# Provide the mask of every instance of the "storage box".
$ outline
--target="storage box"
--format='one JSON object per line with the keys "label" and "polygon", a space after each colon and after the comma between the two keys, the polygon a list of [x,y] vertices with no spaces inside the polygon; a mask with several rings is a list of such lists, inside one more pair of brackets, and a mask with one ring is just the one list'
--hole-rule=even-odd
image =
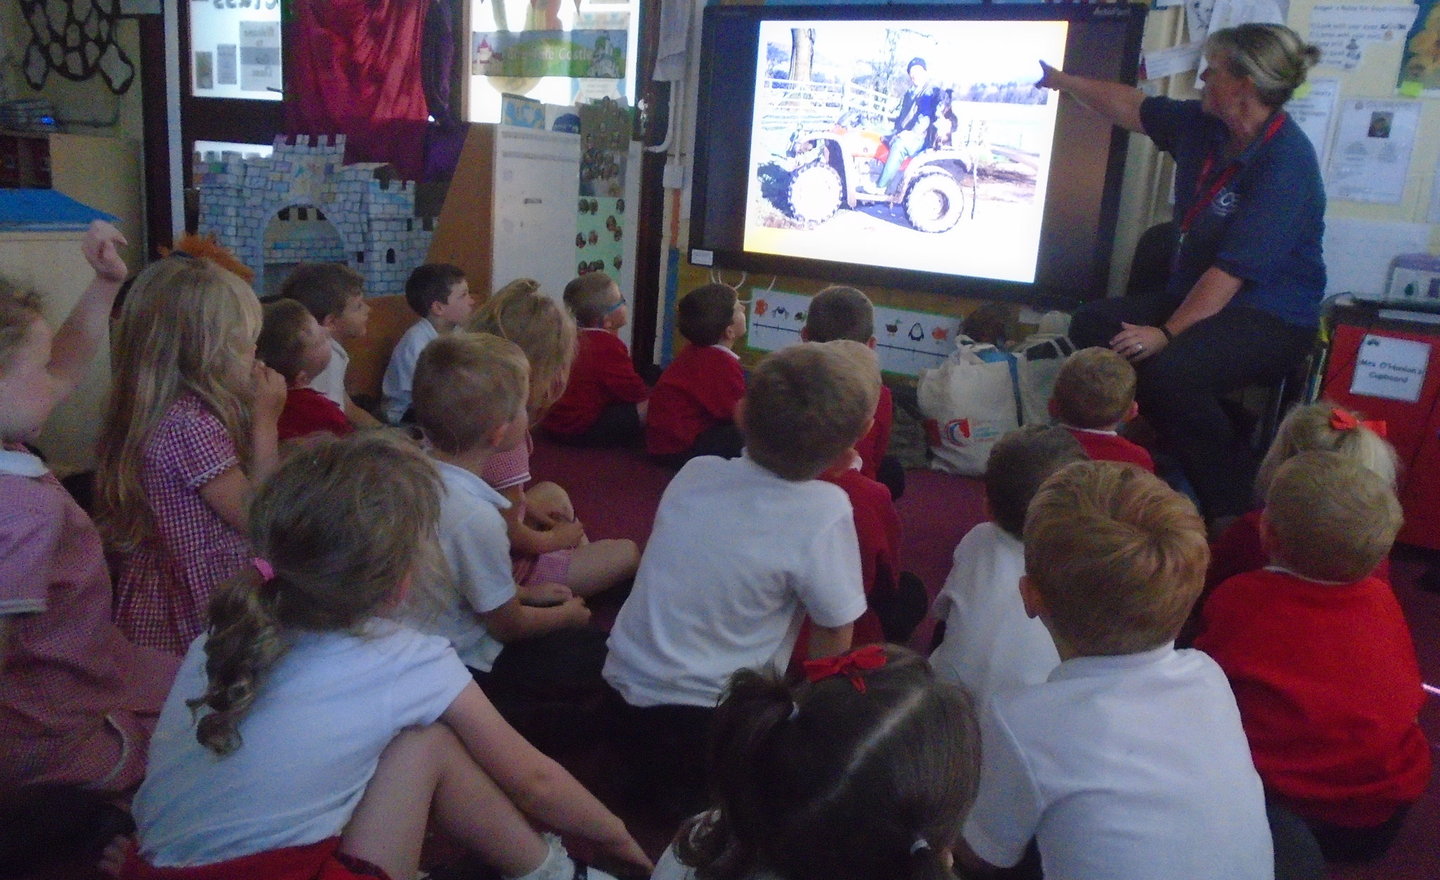
{"label": "storage box", "polygon": [[1393,261],[1384,301],[1403,308],[1407,305],[1426,310],[1440,310],[1440,257],[1425,253],[1398,255]]}

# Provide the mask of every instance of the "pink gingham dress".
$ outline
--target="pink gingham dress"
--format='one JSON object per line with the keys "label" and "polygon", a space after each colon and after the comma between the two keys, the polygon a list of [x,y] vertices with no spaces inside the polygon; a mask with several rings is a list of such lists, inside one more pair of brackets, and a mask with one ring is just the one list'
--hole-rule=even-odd
{"label": "pink gingham dress", "polygon": [[186,392],[175,401],[152,433],[144,452],[141,478],[156,531],[123,559],[116,591],[115,621],[133,642],[183,655],[191,641],[206,629],[209,600],[213,589],[250,561],[252,554],[247,538],[227,524],[200,496],[199,488],[239,463],[237,451],[223,424],[196,395]]}
{"label": "pink gingham dress", "polygon": [[[530,456],[533,449],[533,438],[527,433],[524,442],[511,450],[494,454],[482,466],[481,477],[500,493],[515,486],[523,488],[532,478],[529,467]],[[563,583],[569,571],[572,549],[565,549],[537,555],[523,554],[511,548],[513,574],[517,583],[525,585],[540,583]],[[518,513],[522,520],[525,515],[523,498]]]}

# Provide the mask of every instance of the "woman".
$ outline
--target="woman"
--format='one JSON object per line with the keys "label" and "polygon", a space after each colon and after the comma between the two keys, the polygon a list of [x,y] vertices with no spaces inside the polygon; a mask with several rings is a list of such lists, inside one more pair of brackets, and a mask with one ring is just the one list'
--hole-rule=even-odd
{"label": "woman", "polygon": [[1070,333],[1077,345],[1107,345],[1137,365],[1141,408],[1180,463],[1212,525],[1248,510],[1255,465],[1253,452],[1222,409],[1220,395],[1243,386],[1276,381],[1305,355],[1313,341],[1326,280],[1321,251],[1325,197],[1318,164],[1310,141],[1282,109],[1321,53],[1285,26],[1246,24],[1216,32],[1206,42],[1203,98],[1198,102],[1146,96],[1133,87],[1074,76],[1044,65],[1040,85],[1068,93],[1120,126],[1147,135],[1176,161],[1174,218],[1180,235],[1166,292],[1155,297],[1111,299],[1086,305],[1076,314]]}

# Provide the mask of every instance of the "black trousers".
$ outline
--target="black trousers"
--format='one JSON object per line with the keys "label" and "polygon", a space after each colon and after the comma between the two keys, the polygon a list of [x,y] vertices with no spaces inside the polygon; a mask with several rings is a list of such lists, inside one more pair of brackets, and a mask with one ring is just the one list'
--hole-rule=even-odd
{"label": "black trousers", "polygon": [[636,403],[616,403],[607,406],[593,424],[583,432],[572,435],[550,434],[557,441],[567,445],[583,447],[605,447],[626,446],[638,443],[643,437],[643,426],[639,417]]}
{"label": "black trousers", "polygon": [[[1272,314],[1250,307],[1231,305],[1179,333],[1160,353],[1136,364],[1138,377],[1137,398],[1141,413],[1153,424],[1167,450],[1174,455],[1195,490],[1206,518],[1237,515],[1250,509],[1257,457],[1221,406],[1221,396],[1249,385],[1274,383],[1287,374],[1309,352],[1316,334],[1313,328],[1290,325]],[[1088,303],[1076,311],[1069,336],[1078,347],[1105,346],[1120,329],[1121,322],[1158,327],[1174,311],[1173,303],[1142,297],[1119,297]]]}

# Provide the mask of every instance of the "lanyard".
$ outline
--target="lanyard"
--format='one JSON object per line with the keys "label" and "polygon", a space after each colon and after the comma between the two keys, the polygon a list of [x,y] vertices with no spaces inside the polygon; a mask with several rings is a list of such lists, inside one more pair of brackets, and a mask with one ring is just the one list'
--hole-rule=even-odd
{"label": "lanyard", "polygon": [[[1238,172],[1240,166],[1238,158],[1229,162],[1214,179],[1210,180],[1215,164],[1216,151],[1212,151],[1205,159],[1198,175],[1195,188],[1196,197],[1182,219],[1179,226],[1179,234],[1184,237],[1200,213],[1209,206]],[[1285,112],[1281,111],[1275,114],[1258,141],[1259,145],[1266,143],[1276,135],[1286,119]]]}

